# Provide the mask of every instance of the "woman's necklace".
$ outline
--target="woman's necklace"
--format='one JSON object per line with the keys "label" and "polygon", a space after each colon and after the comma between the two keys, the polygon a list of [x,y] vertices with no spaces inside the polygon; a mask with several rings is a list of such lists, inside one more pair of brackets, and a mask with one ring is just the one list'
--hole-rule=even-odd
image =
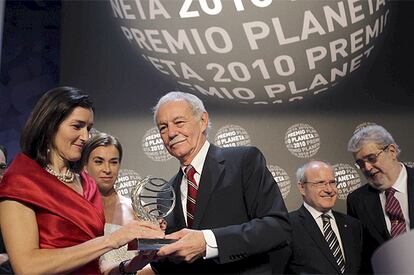
{"label": "woman's necklace", "polygon": [[49,165],[48,164],[45,168],[46,171],[52,175],[56,177],[61,181],[64,183],[71,183],[73,182],[75,178],[75,174],[71,171],[68,168],[66,172],[67,173],[61,174],[57,172]]}

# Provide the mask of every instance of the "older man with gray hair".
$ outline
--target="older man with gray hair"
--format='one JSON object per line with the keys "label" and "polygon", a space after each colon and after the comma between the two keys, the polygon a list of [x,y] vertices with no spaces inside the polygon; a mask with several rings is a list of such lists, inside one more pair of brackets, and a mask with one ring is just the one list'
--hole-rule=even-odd
{"label": "older man with gray hair", "polygon": [[175,243],[164,246],[158,251],[158,255],[166,258],[152,265],[156,272],[172,274],[194,274],[198,273],[219,274],[246,274],[267,274],[272,273],[271,252],[282,247],[287,247],[290,239],[290,227],[284,202],[278,187],[267,167],[263,154],[255,147],[220,148],[207,142],[207,131],[209,124],[209,116],[201,100],[194,95],[181,92],[170,92],[161,98],[154,109],[154,118],[164,144],[169,153],[179,161],[180,165],[178,172],[170,181],[174,187],[176,194],[176,206],[171,214],[167,218],[167,233],[173,233],[165,237],[177,239]]}
{"label": "older man with gray hair", "polygon": [[355,132],[349,141],[348,146],[348,151],[352,152],[355,160],[355,164],[363,173],[368,181],[368,184],[362,186],[350,194],[347,199],[348,214],[360,220],[363,227],[363,254],[362,262],[364,263],[362,272],[367,273],[372,273],[371,258],[374,251],[382,244],[386,241],[399,235],[413,228],[414,214],[414,169],[408,167],[402,164],[398,159],[400,151],[399,147],[389,132],[383,127],[379,125],[370,125],[360,129]]}

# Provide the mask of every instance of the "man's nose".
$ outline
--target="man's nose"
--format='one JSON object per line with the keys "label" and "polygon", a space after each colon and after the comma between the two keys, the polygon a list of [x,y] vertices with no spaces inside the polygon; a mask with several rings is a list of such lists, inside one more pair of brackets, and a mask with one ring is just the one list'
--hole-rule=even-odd
{"label": "man's nose", "polygon": [[168,135],[170,138],[174,138],[177,134],[177,128],[173,125],[172,125],[168,127]]}
{"label": "man's nose", "polygon": [[367,172],[373,169],[373,165],[369,162],[368,161],[364,161],[363,164],[362,170],[367,171]]}
{"label": "man's nose", "polygon": [[325,181],[324,190],[325,191],[329,193],[331,193],[334,189],[329,182],[328,180],[326,183]]}

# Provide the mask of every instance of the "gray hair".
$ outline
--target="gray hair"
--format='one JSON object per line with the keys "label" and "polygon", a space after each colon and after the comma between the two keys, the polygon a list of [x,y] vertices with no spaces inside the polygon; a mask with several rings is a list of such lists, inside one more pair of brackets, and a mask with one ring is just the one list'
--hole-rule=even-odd
{"label": "gray hair", "polygon": [[364,127],[354,133],[348,143],[348,151],[355,153],[359,151],[365,145],[372,142],[376,143],[380,147],[384,148],[388,145],[393,144],[396,146],[397,156],[401,151],[399,147],[394,140],[391,134],[383,127],[379,125],[370,125],[365,127]]}
{"label": "gray hair", "polygon": [[307,182],[306,173],[306,171],[312,163],[317,162],[321,162],[331,167],[334,172],[334,169],[332,165],[329,162],[321,160],[310,160],[297,169],[296,174],[296,178],[298,183],[303,183]]}
{"label": "gray hair", "polygon": [[[200,120],[203,113],[207,112],[202,101],[196,96],[192,94],[179,91],[171,91],[160,98],[156,105],[152,108],[153,114],[153,118],[155,125],[156,123],[156,117],[159,110],[160,106],[166,103],[174,101],[184,101],[188,103],[192,111],[195,118],[199,120]],[[207,132],[211,127],[210,119],[205,133],[207,136]]]}

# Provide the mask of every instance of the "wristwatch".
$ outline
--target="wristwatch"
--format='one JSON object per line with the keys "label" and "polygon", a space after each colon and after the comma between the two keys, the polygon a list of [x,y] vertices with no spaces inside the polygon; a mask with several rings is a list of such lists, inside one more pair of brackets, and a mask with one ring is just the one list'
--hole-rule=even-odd
{"label": "wristwatch", "polygon": [[121,262],[120,263],[118,267],[119,270],[122,275],[134,275],[137,273],[135,272],[129,272],[125,271],[125,264],[129,261],[131,260],[125,260]]}

